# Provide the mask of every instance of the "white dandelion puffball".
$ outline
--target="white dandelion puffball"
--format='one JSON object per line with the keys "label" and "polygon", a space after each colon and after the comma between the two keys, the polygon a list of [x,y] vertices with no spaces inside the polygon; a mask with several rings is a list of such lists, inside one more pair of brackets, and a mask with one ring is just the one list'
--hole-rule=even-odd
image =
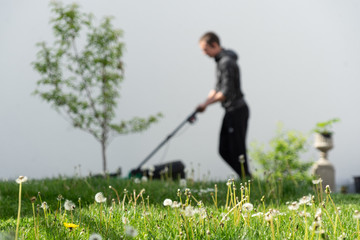
{"label": "white dandelion puffball", "polygon": [[269,222],[273,220],[273,215],[269,212],[267,212],[264,216],[265,221]]}
{"label": "white dandelion puffball", "polygon": [[170,199],[165,199],[163,203],[164,206],[171,206],[172,204],[172,200]]}
{"label": "white dandelion puffball", "polygon": [[18,184],[26,182],[28,179],[26,176],[20,176],[16,179],[16,183],[18,183]]}
{"label": "white dandelion puffball", "polygon": [[131,226],[127,225],[129,226],[125,226],[125,234],[130,237],[136,237],[138,234],[136,229]]}
{"label": "white dandelion puffball", "polygon": [[303,196],[303,197],[299,199],[299,205],[307,204],[311,202],[312,198],[312,196],[310,195],[306,196]]}
{"label": "white dandelion puffball", "polygon": [[294,201],[296,202],[291,203],[288,207],[289,210],[296,210],[300,207],[299,206],[298,202]]}
{"label": "white dandelion puffball", "polygon": [[253,210],[253,204],[249,203],[244,203],[242,207],[242,210],[246,212],[249,212]]}
{"label": "white dandelion puffball", "polygon": [[66,200],[64,204],[64,206],[65,210],[70,211],[74,210],[75,209],[75,205],[72,201],[68,200]]}
{"label": "white dandelion puffball", "polygon": [[173,208],[177,208],[181,207],[181,203],[176,202],[178,201],[173,201],[172,205],[170,206]]}
{"label": "white dandelion puffball", "polygon": [[187,185],[187,183],[186,179],[180,179],[179,183],[180,187],[184,187],[184,189]]}
{"label": "white dandelion puffball", "polygon": [[320,183],[322,183],[322,179],[320,178],[316,180],[312,180],[312,182],[315,186],[316,185]]}
{"label": "white dandelion puffball", "polygon": [[42,202],[41,207],[42,208],[45,210],[49,208],[48,207],[47,202],[43,201],[45,202]]}
{"label": "white dandelion puffball", "polygon": [[98,233],[94,233],[90,235],[89,240],[102,240],[102,239],[101,235],[97,234]]}
{"label": "white dandelion puffball", "polygon": [[144,182],[148,182],[148,180],[147,176],[142,176],[141,181]]}
{"label": "white dandelion puffball", "polygon": [[103,194],[104,193],[100,192],[96,194],[95,197],[95,201],[99,203],[102,203],[106,201],[106,199]]}
{"label": "white dandelion puffball", "polygon": [[194,208],[193,207],[189,205],[190,206],[187,206],[183,212],[184,212],[185,216],[189,217],[193,216],[196,212]]}

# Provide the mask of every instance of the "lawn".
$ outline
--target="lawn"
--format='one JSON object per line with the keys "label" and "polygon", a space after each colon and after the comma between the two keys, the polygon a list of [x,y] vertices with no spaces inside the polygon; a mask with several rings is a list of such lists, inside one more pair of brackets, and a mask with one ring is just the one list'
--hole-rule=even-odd
{"label": "lawn", "polygon": [[320,191],[321,183],[305,181],[281,181],[265,182],[258,179],[244,181],[234,180],[219,182],[181,180],[174,181],[170,179],[152,180],[105,178],[68,178],[60,177],[53,179],[31,180],[21,183],[21,205],[20,218],[18,218],[20,184],[14,182],[0,182],[0,239],[14,239],[16,234],[21,239],[187,239],[360,239],[359,224],[360,194],[335,194],[328,191]]}

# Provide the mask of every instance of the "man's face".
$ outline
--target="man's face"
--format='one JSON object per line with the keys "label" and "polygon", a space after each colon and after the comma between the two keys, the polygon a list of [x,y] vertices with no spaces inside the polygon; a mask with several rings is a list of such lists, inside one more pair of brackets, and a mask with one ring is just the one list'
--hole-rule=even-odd
{"label": "man's face", "polygon": [[204,53],[205,54],[210,57],[214,57],[219,53],[220,49],[219,45],[216,43],[212,44],[214,45],[212,46],[205,42],[207,41],[200,41],[199,46],[200,44],[200,47]]}

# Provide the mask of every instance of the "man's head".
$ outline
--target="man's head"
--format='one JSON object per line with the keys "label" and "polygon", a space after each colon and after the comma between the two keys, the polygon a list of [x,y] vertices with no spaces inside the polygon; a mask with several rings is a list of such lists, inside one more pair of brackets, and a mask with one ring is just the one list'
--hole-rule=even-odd
{"label": "man's head", "polygon": [[200,47],[204,53],[210,57],[215,57],[221,50],[220,40],[218,36],[215,33],[211,32],[207,32],[200,38],[199,43]]}

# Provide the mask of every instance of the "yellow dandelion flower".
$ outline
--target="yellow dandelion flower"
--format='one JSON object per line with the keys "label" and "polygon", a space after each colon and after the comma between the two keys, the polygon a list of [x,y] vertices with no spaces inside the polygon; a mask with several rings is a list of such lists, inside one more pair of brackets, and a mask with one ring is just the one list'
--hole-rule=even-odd
{"label": "yellow dandelion flower", "polygon": [[73,229],[75,229],[80,226],[72,223],[64,223],[64,226],[69,229],[72,230]]}

